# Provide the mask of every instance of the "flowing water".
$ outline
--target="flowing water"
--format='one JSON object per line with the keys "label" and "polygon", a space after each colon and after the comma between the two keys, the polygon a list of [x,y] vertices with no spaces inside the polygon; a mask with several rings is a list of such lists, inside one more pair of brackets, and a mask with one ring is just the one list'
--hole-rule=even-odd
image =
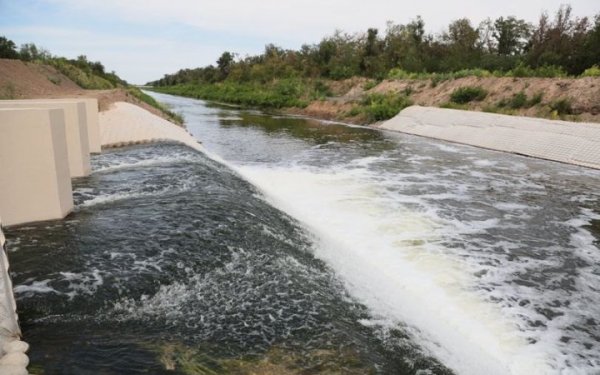
{"label": "flowing water", "polygon": [[600,374],[600,171],[593,170],[370,129],[272,115],[159,94],[151,94],[185,116],[188,129],[205,144],[209,157],[177,145],[140,146],[109,151],[93,158],[93,175],[75,181],[76,211],[65,220],[7,229],[13,277],[25,339],[32,344],[30,371],[49,374],[219,373],[464,374]]}

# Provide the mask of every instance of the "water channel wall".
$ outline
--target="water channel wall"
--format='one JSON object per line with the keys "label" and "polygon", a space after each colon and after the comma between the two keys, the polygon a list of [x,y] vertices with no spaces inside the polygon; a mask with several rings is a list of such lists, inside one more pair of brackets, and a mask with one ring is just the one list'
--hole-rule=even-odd
{"label": "water channel wall", "polygon": [[458,110],[416,106],[412,106],[403,110],[395,117],[376,126],[379,128],[495,150],[588,167],[600,169],[600,124],[561,121]]}
{"label": "water channel wall", "polygon": [[85,104],[81,102],[39,101],[30,100],[32,101],[0,101],[0,108],[27,108],[62,109],[64,113],[69,165],[69,169],[72,177],[81,177],[88,176],[91,170],[90,163],[90,154],[87,124],[87,118]]}
{"label": "water channel wall", "polygon": [[0,108],[0,213],[6,225],[12,225],[61,218],[67,215],[73,208],[72,190],[68,159],[68,146],[64,111],[60,109],[42,109],[28,108],[6,109]]}

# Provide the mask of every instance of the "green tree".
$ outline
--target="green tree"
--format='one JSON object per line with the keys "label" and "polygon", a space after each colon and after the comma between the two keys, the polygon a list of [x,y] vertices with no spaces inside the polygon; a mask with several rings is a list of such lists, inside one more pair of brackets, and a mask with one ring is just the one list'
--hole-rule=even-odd
{"label": "green tree", "polygon": [[221,55],[217,61],[217,66],[221,75],[221,79],[223,80],[227,78],[230,73],[232,66],[233,61],[234,63],[234,54],[231,53],[226,51]]}
{"label": "green tree", "polygon": [[525,46],[530,33],[531,26],[525,21],[511,16],[506,18],[502,17],[495,20],[494,25],[494,31],[492,35],[496,42],[497,49],[497,53],[501,55],[517,55],[521,54]]}
{"label": "green tree", "polygon": [[15,43],[11,40],[10,40],[3,36],[0,36],[0,58],[16,59],[19,58],[18,52],[17,52]]}

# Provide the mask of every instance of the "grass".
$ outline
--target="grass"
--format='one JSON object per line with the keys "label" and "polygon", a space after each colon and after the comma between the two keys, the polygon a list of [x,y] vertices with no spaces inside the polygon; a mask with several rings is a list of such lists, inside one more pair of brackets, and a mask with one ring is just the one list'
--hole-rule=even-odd
{"label": "grass", "polygon": [[330,95],[329,88],[323,83],[313,83],[297,79],[283,79],[265,84],[250,82],[251,83],[225,82],[212,84],[180,85],[164,87],[156,87],[151,90],[165,93],[201,99],[231,103],[249,107],[270,108],[276,109],[294,107],[304,108],[312,100]]}
{"label": "grass", "polygon": [[450,101],[454,103],[461,104],[465,104],[474,101],[480,101],[484,100],[487,95],[487,91],[481,87],[469,86],[466,86],[455,89],[450,96]]}
{"label": "grass", "polygon": [[141,101],[153,107],[158,109],[162,112],[172,121],[180,125],[184,123],[184,119],[182,115],[174,112],[167,108],[163,105],[158,102],[152,97],[148,95],[136,87],[129,87],[127,90],[128,93],[136,98]]}

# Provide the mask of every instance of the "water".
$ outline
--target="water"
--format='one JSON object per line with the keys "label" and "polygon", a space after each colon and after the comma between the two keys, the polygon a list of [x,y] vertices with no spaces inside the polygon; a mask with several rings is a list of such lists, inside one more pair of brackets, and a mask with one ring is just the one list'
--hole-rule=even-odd
{"label": "water", "polygon": [[597,171],[408,136],[303,119],[278,117],[171,96],[152,94],[184,114],[190,130],[219,162],[176,145],[146,146],[110,151],[94,158],[93,175],[75,182],[77,210],[67,220],[9,229],[10,256],[23,330],[32,347],[33,369],[44,369],[48,373],[186,373],[234,372],[295,373],[472,374],[600,374],[600,210]]}

